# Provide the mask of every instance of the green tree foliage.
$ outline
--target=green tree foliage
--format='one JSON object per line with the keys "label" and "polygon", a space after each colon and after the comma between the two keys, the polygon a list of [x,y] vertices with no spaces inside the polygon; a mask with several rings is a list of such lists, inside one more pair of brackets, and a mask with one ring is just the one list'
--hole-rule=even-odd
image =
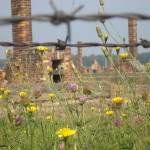
{"label": "green tree foliage", "polygon": [[3,69],[6,63],[6,59],[0,59],[0,69]]}
{"label": "green tree foliage", "polygon": [[[91,55],[89,56],[83,56],[83,65],[86,66],[91,66],[94,62],[95,58],[101,66],[104,66],[105,60],[106,59],[104,55]],[[145,52],[143,53],[139,53],[139,61],[143,64],[144,64],[150,61],[150,52]],[[72,55],[73,61],[76,66],[76,55]],[[113,57],[116,58],[117,58],[115,54]]]}

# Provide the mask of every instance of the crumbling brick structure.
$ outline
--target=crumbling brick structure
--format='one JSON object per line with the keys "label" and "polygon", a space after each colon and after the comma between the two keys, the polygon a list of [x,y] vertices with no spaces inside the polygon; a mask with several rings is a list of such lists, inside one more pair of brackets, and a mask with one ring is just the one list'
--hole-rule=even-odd
{"label": "crumbling brick structure", "polygon": [[[36,48],[26,47],[13,47],[13,52],[9,52],[9,61],[4,69],[6,73],[6,81],[7,79],[9,83],[12,83],[16,82],[16,78],[17,78],[17,82],[23,82],[27,80],[28,80],[33,83],[41,82],[41,81],[45,80],[44,74],[42,70],[42,66],[45,69],[50,67],[54,67],[54,71],[58,66],[63,64],[63,70],[61,74],[61,77],[65,80],[63,81],[67,81],[71,80],[72,76],[72,70],[69,62],[71,61],[71,49],[69,48],[64,49],[66,50],[56,51],[51,49],[51,48],[44,52],[43,58],[43,66],[40,65],[39,52]],[[12,24],[12,28],[13,42],[21,43],[23,42],[28,44],[32,43],[32,22],[27,20],[28,21],[23,21],[18,23],[14,23]],[[12,17],[29,16],[31,16],[31,0],[11,0],[11,3]],[[58,82],[60,79],[59,73],[55,70],[54,73],[53,77],[54,81]],[[21,76],[16,76],[15,74],[20,72]]]}
{"label": "crumbling brick structure", "polygon": [[[81,72],[83,72],[83,65],[82,52],[82,47],[78,47],[78,53],[76,57],[77,63],[77,69]],[[80,40],[78,43],[77,41],[77,44],[81,44]]]}

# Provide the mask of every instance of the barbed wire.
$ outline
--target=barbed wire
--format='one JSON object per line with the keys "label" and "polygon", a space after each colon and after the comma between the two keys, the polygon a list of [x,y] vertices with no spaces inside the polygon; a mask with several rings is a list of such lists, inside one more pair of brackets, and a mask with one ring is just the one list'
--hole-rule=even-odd
{"label": "barbed wire", "polygon": [[[69,42],[71,38],[70,34],[71,36],[70,22],[75,20],[88,21],[98,21],[101,19],[120,18],[132,19],[141,20],[148,20],[150,19],[150,15],[141,14],[135,13],[125,13],[119,14],[121,13],[115,14],[103,14],[99,15],[95,14],[91,15],[84,15],[76,16],[76,13],[80,11],[83,7],[84,6],[80,6],[74,10],[71,14],[67,14],[63,11],[58,10],[53,1],[50,1],[51,7],[53,8],[54,12],[53,14],[47,15],[38,15],[25,17],[16,17],[0,18],[0,25],[4,25],[9,24],[21,22],[26,20],[41,21],[48,21],[55,25],[58,25],[62,23],[66,23],[67,24],[68,36],[67,35]],[[146,48],[150,47],[150,41],[145,40],[141,39],[141,42],[137,43],[127,44],[120,44],[106,43],[106,44],[90,42],[90,43],[71,44],[67,44],[67,38],[66,41],[59,40],[58,42],[54,42],[38,43],[25,43],[17,42],[19,43],[5,42],[0,42],[0,46],[8,46],[23,47],[30,46],[28,47],[43,46],[56,46],[57,49],[65,49],[66,46],[73,47],[92,47],[97,46],[114,47],[118,46],[126,48],[127,47],[135,47],[142,46],[145,48]]]}
{"label": "barbed wire", "polygon": [[61,12],[48,15],[49,14],[43,15],[38,15],[26,17],[14,17],[0,18],[0,25],[2,25],[14,23],[23,21],[27,20],[40,21],[48,21],[52,23],[53,24],[58,25],[62,23],[65,23],[76,20],[87,21],[99,21],[101,19],[119,18],[131,19],[140,20],[150,20],[150,15],[140,14],[136,13],[132,13],[112,14],[103,14],[99,15],[95,14],[91,15],[87,15],[75,16],[71,14],[65,14],[62,10]]}
{"label": "barbed wire", "polygon": [[86,43],[74,44],[70,44],[66,43],[66,41],[53,42],[39,43],[35,42],[37,43],[20,43],[22,42],[17,43],[13,42],[15,43],[9,42],[0,42],[0,46],[4,46],[9,47],[9,46],[22,47],[30,47],[45,46],[53,46],[57,47],[58,50],[63,50],[61,49],[63,48],[59,49],[59,47],[65,47],[64,48],[64,50],[66,46],[71,47],[94,47],[98,46],[113,47],[119,46],[123,48],[131,47],[135,47],[142,46],[145,48],[146,48],[150,47],[150,41],[149,41],[142,39],[141,38],[141,42],[137,43],[129,44],[124,43],[126,44],[122,44],[106,43],[106,44],[90,42]]}

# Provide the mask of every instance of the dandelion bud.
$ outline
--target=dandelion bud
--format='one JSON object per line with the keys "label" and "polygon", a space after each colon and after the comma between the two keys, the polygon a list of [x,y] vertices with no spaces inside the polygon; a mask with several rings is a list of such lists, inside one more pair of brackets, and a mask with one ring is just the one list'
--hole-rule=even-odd
{"label": "dandelion bud", "polygon": [[105,34],[104,35],[105,44],[107,42],[108,36],[109,35]]}
{"label": "dandelion bud", "polygon": [[104,4],[104,0],[99,0],[101,6],[105,5]]}
{"label": "dandelion bud", "polygon": [[[101,16],[100,18],[100,22],[103,23],[105,23],[105,18],[104,20]],[[103,14],[102,10],[98,10],[98,14],[101,15]]]}
{"label": "dandelion bud", "polygon": [[110,53],[109,52],[106,48],[107,47],[102,46],[101,48],[105,56],[108,57]]}
{"label": "dandelion bud", "polygon": [[19,64],[23,63],[22,62],[22,60],[20,59],[18,59]]}
{"label": "dandelion bud", "polygon": [[117,46],[116,49],[117,56],[118,55],[120,50],[120,46]]}
{"label": "dandelion bud", "polygon": [[5,50],[6,58],[9,58],[9,50],[7,49]]}
{"label": "dandelion bud", "polygon": [[102,32],[99,26],[97,24],[96,26],[96,30],[99,37],[102,38],[103,36]]}

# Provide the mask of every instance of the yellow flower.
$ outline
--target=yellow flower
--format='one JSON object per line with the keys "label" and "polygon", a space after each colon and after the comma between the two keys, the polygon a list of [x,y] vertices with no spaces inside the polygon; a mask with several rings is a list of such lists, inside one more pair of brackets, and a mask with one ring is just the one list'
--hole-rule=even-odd
{"label": "yellow flower", "polygon": [[27,89],[22,90],[25,92],[26,92],[29,90]]}
{"label": "yellow flower", "polygon": [[20,75],[20,73],[16,73],[13,75],[18,76]]}
{"label": "yellow flower", "polygon": [[142,103],[146,106],[148,106],[150,104],[147,102]]}
{"label": "yellow flower", "polygon": [[109,116],[114,114],[114,111],[108,111],[107,110],[106,115],[110,115]]}
{"label": "yellow flower", "polygon": [[126,59],[128,56],[128,54],[124,53],[118,55],[123,59]]}
{"label": "yellow flower", "polygon": [[130,102],[131,104],[131,100],[126,100],[125,103],[129,104]]}
{"label": "yellow flower", "polygon": [[50,116],[45,117],[49,120],[53,118]]}
{"label": "yellow flower", "polygon": [[122,103],[124,98],[122,97],[116,97],[112,99],[112,103],[113,102],[117,104],[121,104]]}
{"label": "yellow flower", "polygon": [[69,128],[63,128],[61,129],[55,133],[58,134],[58,137],[62,137],[66,138],[75,134],[76,132],[76,130],[72,130]]}
{"label": "yellow flower", "polygon": [[150,62],[146,63],[145,62],[145,66],[150,66]]}
{"label": "yellow flower", "polygon": [[126,117],[127,115],[123,113],[124,114],[121,114],[122,117]]}
{"label": "yellow flower", "polygon": [[97,109],[94,107],[89,108],[92,110],[93,110]]}
{"label": "yellow flower", "polygon": [[108,39],[108,35],[106,34],[104,34],[104,39],[107,40]]}
{"label": "yellow flower", "polygon": [[4,94],[10,94],[11,92],[11,90],[6,90],[5,89]]}
{"label": "yellow flower", "polygon": [[104,108],[104,111],[109,111],[109,108]]}
{"label": "yellow flower", "polygon": [[52,73],[54,71],[52,67],[51,67],[47,69],[48,71]]}
{"label": "yellow flower", "polygon": [[28,110],[26,111],[33,112],[39,109],[38,107],[32,106],[33,107],[29,107],[25,108]]}
{"label": "yellow flower", "polygon": [[20,97],[25,97],[27,95],[26,92],[21,92],[19,93]]}
{"label": "yellow flower", "polygon": [[46,47],[38,46],[36,49],[40,51],[45,51],[49,48]]}
{"label": "yellow flower", "polygon": [[33,106],[35,104],[33,103],[29,103],[30,106]]}
{"label": "yellow flower", "polygon": [[117,46],[115,49],[118,51],[120,51],[120,46]]}
{"label": "yellow flower", "polygon": [[99,101],[102,102],[105,100],[102,98],[100,98]]}
{"label": "yellow flower", "polygon": [[55,94],[48,94],[48,98],[49,97],[53,99],[55,96]]}
{"label": "yellow flower", "polygon": [[1,96],[0,94],[0,100],[3,98],[2,94]]}
{"label": "yellow flower", "polygon": [[0,92],[4,92],[5,90],[5,88],[0,88]]}

